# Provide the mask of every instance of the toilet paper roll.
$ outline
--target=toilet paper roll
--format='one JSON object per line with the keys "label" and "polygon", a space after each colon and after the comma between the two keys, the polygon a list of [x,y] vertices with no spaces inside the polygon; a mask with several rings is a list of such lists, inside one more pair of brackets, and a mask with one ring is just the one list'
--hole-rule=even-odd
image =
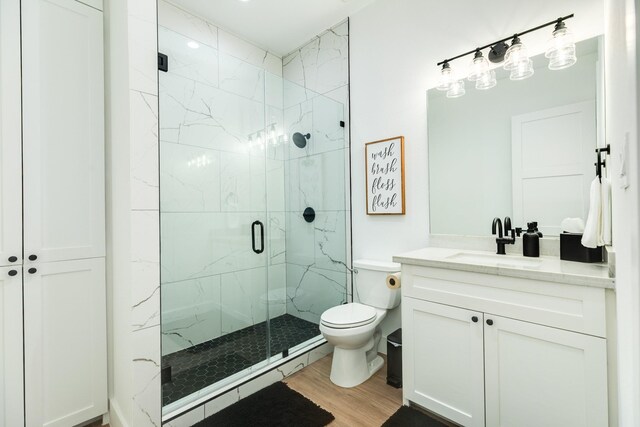
{"label": "toilet paper roll", "polygon": [[401,286],[401,272],[397,272],[387,275],[386,282],[387,287],[391,289],[399,289]]}

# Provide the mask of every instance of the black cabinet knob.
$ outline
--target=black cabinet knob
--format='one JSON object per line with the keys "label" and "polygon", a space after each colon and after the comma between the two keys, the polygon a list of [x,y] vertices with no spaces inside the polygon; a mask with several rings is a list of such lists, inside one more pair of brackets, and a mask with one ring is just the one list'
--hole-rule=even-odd
{"label": "black cabinet knob", "polygon": [[12,277],[17,275],[18,273],[18,271],[16,270],[10,270],[8,273],[8,275]]}
{"label": "black cabinet knob", "polygon": [[478,322],[478,318],[477,316],[473,316],[471,319],[474,323]]}
{"label": "black cabinet knob", "polygon": [[494,323],[492,319],[487,319],[486,323],[490,326],[494,324],[492,323]]}
{"label": "black cabinet knob", "polygon": [[37,269],[32,267],[33,268],[29,268],[28,271],[29,274],[33,274],[37,272]]}
{"label": "black cabinet knob", "polygon": [[28,258],[30,261],[34,261],[37,260],[37,255],[33,254],[31,256],[30,254]]}
{"label": "black cabinet knob", "polygon": [[10,256],[8,259],[9,262],[13,263],[17,261],[19,259],[15,256]]}

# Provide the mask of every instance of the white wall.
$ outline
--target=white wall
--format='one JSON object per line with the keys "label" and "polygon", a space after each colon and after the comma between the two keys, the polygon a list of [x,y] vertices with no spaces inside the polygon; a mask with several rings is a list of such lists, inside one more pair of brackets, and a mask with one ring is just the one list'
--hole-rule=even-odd
{"label": "white wall", "polygon": [[[605,44],[606,112],[606,141],[611,144],[612,153],[609,173],[612,179],[613,219],[613,240],[616,253],[616,292],[618,339],[618,366],[619,426],[640,426],[640,240],[639,177],[638,170],[640,153],[638,149],[638,90],[639,80],[637,64],[638,53],[637,36],[637,10],[633,0],[605,0],[606,37]],[[620,177],[621,163],[619,155],[626,153],[629,188],[620,188],[623,181]],[[625,150],[626,140],[629,150]]]}
{"label": "white wall", "polygon": [[108,360],[110,410],[113,426],[119,427],[127,424],[127,419],[132,412],[131,351],[131,343],[129,331],[130,319],[130,299],[128,286],[123,285],[130,282],[128,266],[130,255],[129,225],[130,196],[128,175],[122,174],[117,175],[110,173],[118,164],[129,165],[129,134],[128,57],[127,6],[124,2],[106,1],[104,14],[105,18],[105,50],[106,152],[106,169],[108,174],[106,182],[107,272]]}
{"label": "white wall", "polygon": [[158,427],[161,419],[160,384],[160,334],[158,178],[156,2],[152,0],[131,0],[127,2],[111,0],[105,2],[105,11],[107,134],[106,142],[107,160],[106,168],[107,194],[107,251],[109,260],[107,274],[109,349],[109,374],[110,424],[114,427]]}
{"label": "white wall", "polygon": [[[475,47],[571,13],[577,14],[568,24],[578,41],[603,33],[602,0],[568,0],[564,1],[544,0],[534,2],[497,0],[490,3],[459,0],[441,2],[379,0],[350,17],[352,162],[353,232],[353,259],[364,258],[388,260],[395,254],[427,246],[429,233],[426,90],[437,85],[439,73],[437,62]],[[364,143],[398,135],[405,135],[406,216],[366,216],[365,209]],[[534,55],[541,52],[552,31],[539,31],[523,38]],[[383,332],[387,333],[400,326],[399,310],[394,310],[384,322]]]}

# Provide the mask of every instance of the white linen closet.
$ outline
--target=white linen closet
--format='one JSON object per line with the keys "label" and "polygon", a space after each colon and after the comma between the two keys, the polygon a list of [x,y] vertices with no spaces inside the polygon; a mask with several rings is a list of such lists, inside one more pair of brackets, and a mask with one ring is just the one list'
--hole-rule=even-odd
{"label": "white linen closet", "polygon": [[83,423],[107,412],[107,350],[106,341],[104,125],[103,22],[102,0],[1,0],[0,9],[0,310],[0,426],[71,426]]}

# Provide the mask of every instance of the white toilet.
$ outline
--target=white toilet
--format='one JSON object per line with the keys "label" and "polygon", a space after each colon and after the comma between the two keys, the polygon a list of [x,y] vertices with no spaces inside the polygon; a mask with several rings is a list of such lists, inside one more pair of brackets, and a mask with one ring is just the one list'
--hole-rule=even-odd
{"label": "white toilet", "polygon": [[379,325],[386,315],[387,310],[397,307],[400,303],[400,289],[391,289],[386,286],[386,278],[389,273],[400,271],[400,264],[395,263],[366,260],[356,260],[353,265],[357,272],[354,276],[355,291],[362,303],[349,303],[328,309],[321,315],[320,330],[327,341],[335,347],[330,378],[333,383],[342,387],[354,387],[364,382],[383,366],[383,359],[377,354],[377,350],[381,335]]}

